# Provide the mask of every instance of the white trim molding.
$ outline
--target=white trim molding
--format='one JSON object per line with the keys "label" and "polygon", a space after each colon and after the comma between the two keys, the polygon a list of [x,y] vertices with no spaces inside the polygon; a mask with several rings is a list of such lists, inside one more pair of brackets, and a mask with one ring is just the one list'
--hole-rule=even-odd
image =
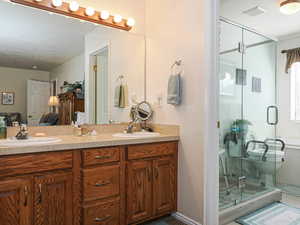
{"label": "white trim molding", "polygon": [[178,212],[174,213],[171,215],[178,220],[188,225],[201,225],[201,224],[186,216]]}
{"label": "white trim molding", "polygon": [[202,223],[205,225],[219,225],[219,210],[218,206],[219,180],[218,147],[219,140],[217,123],[218,119],[219,106],[218,102],[219,98],[218,57],[219,49],[219,0],[212,0],[208,1],[205,1],[205,8],[207,9],[204,16],[205,20],[204,24],[206,29],[204,41],[204,46],[208,46],[204,50],[204,62],[201,63],[205,65],[204,80],[206,88],[204,89],[205,93],[204,95],[205,99],[204,105],[204,119],[203,130],[209,132],[204,132],[204,155],[203,159],[204,167],[204,189],[203,198],[204,202],[203,207],[203,219]]}

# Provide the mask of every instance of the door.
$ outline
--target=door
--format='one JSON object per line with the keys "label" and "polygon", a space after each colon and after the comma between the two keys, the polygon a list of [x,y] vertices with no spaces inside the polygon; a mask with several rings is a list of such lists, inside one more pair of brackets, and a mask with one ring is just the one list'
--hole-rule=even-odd
{"label": "door", "polygon": [[148,218],[152,216],[152,161],[148,161],[144,160],[145,161],[132,161],[127,163],[127,211],[127,223],[133,223]]}
{"label": "door", "polygon": [[18,178],[14,179],[0,181],[0,225],[31,225],[32,217],[32,193],[31,182],[27,179]]}
{"label": "door", "polygon": [[72,202],[72,174],[68,172],[64,173],[55,173],[44,175],[38,176],[34,178],[34,217],[34,225],[72,225],[72,209],[73,211]]}
{"label": "door", "polygon": [[29,126],[36,126],[38,125],[41,118],[44,113],[48,113],[50,110],[48,103],[50,96],[50,82],[42,81],[28,80],[27,83],[27,122]]}
{"label": "door", "polygon": [[242,46],[243,34],[242,29],[227,22],[221,21],[220,24],[220,54],[219,77],[219,149],[219,160],[220,164],[219,177],[219,208],[224,209],[232,206],[241,201],[241,189],[238,188],[237,181],[240,177],[243,177],[242,168],[242,159],[243,140],[236,125],[243,116],[242,107],[242,101],[243,89],[245,85],[245,73],[243,70],[243,50]]}
{"label": "door", "polygon": [[[270,155],[269,152],[274,152],[279,144],[276,140],[276,126],[278,122],[278,112],[276,104],[276,54],[277,56],[276,42],[265,37],[247,30],[243,30],[243,41],[246,48],[243,57],[243,68],[247,73],[247,84],[243,89],[243,124],[245,135],[245,144],[248,157],[243,162],[242,167],[244,175],[246,178],[245,187],[242,196],[243,201],[249,199],[248,189],[256,190],[256,194],[262,194],[266,191],[271,191],[275,184],[276,160],[268,157],[274,157],[274,154]],[[267,154],[262,154],[267,150]],[[256,156],[256,160],[252,159]]]}
{"label": "door", "polygon": [[176,190],[177,184],[176,179],[176,170],[174,162],[175,161],[173,157],[166,157],[154,160],[153,163],[153,190],[154,214],[157,215],[176,209]]}

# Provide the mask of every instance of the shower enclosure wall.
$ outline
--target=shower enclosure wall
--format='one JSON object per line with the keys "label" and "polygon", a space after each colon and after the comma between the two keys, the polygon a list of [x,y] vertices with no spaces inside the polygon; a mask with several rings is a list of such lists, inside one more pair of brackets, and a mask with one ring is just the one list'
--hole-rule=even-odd
{"label": "shower enclosure wall", "polygon": [[251,199],[268,192],[274,189],[277,158],[280,156],[271,154],[280,147],[280,143],[276,140],[276,126],[278,118],[278,113],[276,105],[276,41],[271,39],[222,18],[220,24],[220,58],[219,77],[220,86],[219,107],[219,129],[220,141],[219,145],[220,179],[219,208],[221,210]]}

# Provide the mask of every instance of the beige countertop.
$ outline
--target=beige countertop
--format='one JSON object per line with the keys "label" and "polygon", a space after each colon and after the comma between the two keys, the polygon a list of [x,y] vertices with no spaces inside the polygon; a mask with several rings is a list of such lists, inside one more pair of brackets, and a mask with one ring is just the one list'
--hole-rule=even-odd
{"label": "beige countertop", "polygon": [[33,153],[49,152],[56,151],[70,150],[90,148],[104,147],[113,146],[126,145],[139,144],[160,142],[171,141],[179,141],[179,135],[175,134],[162,134],[156,137],[138,138],[127,138],[113,137],[113,133],[107,133],[103,134],[100,134],[96,136],[79,136],[81,137],[70,135],[66,135],[54,136],[62,140],[59,142],[48,144],[17,147],[0,147],[0,156],[20,154]]}

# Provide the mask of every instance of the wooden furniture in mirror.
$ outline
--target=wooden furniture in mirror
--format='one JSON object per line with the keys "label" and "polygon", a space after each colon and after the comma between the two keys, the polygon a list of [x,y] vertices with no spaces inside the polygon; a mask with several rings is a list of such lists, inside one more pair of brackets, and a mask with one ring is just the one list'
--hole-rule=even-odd
{"label": "wooden furniture in mirror", "polygon": [[78,112],[84,112],[84,99],[82,99],[78,98],[74,92],[68,92],[66,93],[60,94],[58,95],[59,99],[59,124],[62,125],[69,125],[73,122],[71,121],[75,121],[75,113]]}

